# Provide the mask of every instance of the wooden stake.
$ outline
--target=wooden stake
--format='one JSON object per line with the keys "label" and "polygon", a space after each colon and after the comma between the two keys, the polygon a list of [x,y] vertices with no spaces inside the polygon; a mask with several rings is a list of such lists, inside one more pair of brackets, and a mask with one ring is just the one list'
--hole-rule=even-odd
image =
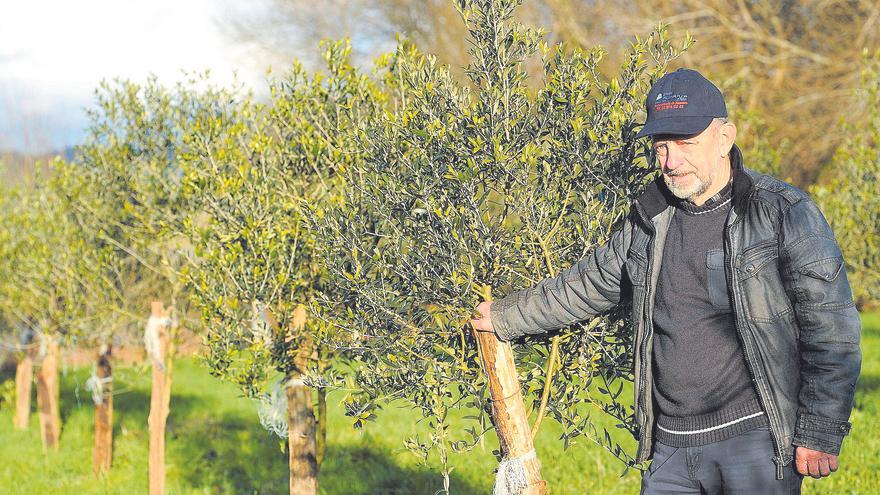
{"label": "wooden stake", "polygon": [[110,469],[112,457],[112,442],[113,390],[111,358],[112,348],[110,344],[105,344],[100,347],[97,360],[95,377],[101,381],[101,402],[95,406],[95,442],[93,454],[93,471],[96,476]]}
{"label": "wooden stake", "polygon": [[290,495],[316,495],[318,486],[318,471],[316,447],[316,424],[311,390],[302,380],[300,375],[289,381],[286,387],[286,393],[288,401],[288,437],[290,480]]}
{"label": "wooden stake", "polygon": [[14,419],[14,425],[16,429],[22,430],[28,428],[30,409],[33,378],[33,360],[32,351],[28,350],[21,356],[16,367],[16,409]]}
{"label": "wooden stake", "polygon": [[[523,461],[526,473],[527,486],[520,495],[546,495],[546,482],[542,479],[540,462],[534,452],[534,447],[511,346],[507,343],[499,340],[491,333],[472,330],[478,342],[482,365],[487,377],[492,406],[491,415],[499,440],[502,456],[509,460],[526,457]],[[483,294],[486,300],[491,300],[491,290],[487,287]]]}
{"label": "wooden stake", "polygon": [[46,352],[37,375],[37,396],[41,434],[44,450],[57,449],[61,426],[59,404],[58,366],[59,346],[56,338],[44,334],[42,338],[46,338]]}
{"label": "wooden stake", "polygon": [[165,309],[162,302],[153,302],[151,306],[151,314],[147,332],[153,331],[159,333],[154,340],[157,345],[152,356],[153,366],[150,411],[148,419],[149,435],[149,495],[164,495],[165,469],[164,455],[165,447],[165,433],[167,417],[169,412],[170,386],[170,370],[166,356],[169,345],[169,311]]}

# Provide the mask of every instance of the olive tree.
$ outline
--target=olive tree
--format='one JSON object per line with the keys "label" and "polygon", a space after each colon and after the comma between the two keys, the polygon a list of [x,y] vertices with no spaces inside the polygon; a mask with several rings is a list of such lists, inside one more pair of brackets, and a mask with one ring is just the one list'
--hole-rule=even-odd
{"label": "olive tree", "polygon": [[[60,346],[69,342],[75,337],[81,323],[87,312],[83,304],[87,279],[83,277],[95,267],[96,259],[89,251],[86,240],[65,212],[63,197],[64,182],[58,178],[68,164],[60,160],[54,160],[45,171],[37,175],[33,185],[21,188],[10,197],[3,214],[3,261],[6,266],[3,275],[1,308],[7,320],[36,336],[37,350],[35,357],[39,368],[36,380],[41,436],[45,448],[57,448],[61,429],[61,422],[58,399],[59,390],[58,373]],[[20,392],[29,394],[25,382],[30,379],[23,375]],[[26,424],[26,410],[20,412],[20,425]]]}
{"label": "olive tree", "polygon": [[[181,157],[187,152],[184,136],[189,126],[206,112],[212,111],[212,104],[219,95],[206,84],[206,78],[197,76],[171,88],[163,87],[154,77],[143,84],[126,81],[103,82],[96,92],[94,108],[89,109],[90,122],[85,143],[76,149],[77,162],[87,176],[93,196],[92,204],[102,205],[96,217],[101,223],[98,234],[106,244],[125,254],[140,267],[138,271],[141,287],[150,291],[146,296],[153,300],[151,317],[147,321],[144,339],[153,367],[153,384],[149,422],[150,428],[150,495],[164,493],[164,433],[170,402],[175,340],[180,332],[179,317],[186,318],[188,314],[188,297],[183,269],[188,261],[189,240],[182,233],[184,220],[190,217],[192,205],[182,186],[185,173]],[[142,313],[147,307],[142,299],[129,312]]]}
{"label": "olive tree", "polygon": [[845,259],[848,274],[851,278],[854,298],[860,307],[875,305],[880,301],[880,196],[877,192],[877,185],[880,180],[880,51],[865,57],[866,65],[859,94],[867,116],[863,122],[846,124],[846,139],[838,149],[829,167],[831,178],[830,184],[813,187],[813,191],[836,235]]}
{"label": "olive tree", "polygon": [[29,419],[32,391],[34,358],[38,343],[33,340],[33,331],[25,322],[26,317],[14,302],[18,294],[17,288],[13,281],[18,257],[24,254],[17,248],[21,240],[18,235],[22,227],[19,216],[21,212],[20,203],[20,190],[0,183],[0,334],[5,355],[7,351],[15,357],[16,361],[14,425],[16,429],[27,429]]}
{"label": "olive tree", "polygon": [[59,213],[76,231],[77,242],[68,248],[74,251],[78,262],[74,276],[77,285],[76,320],[71,322],[70,329],[71,344],[80,349],[90,349],[96,352],[93,372],[85,384],[95,406],[95,439],[93,453],[93,471],[97,475],[110,469],[112,457],[113,391],[114,387],[111,361],[113,346],[120,342],[131,341],[137,334],[137,309],[132,307],[142,295],[139,280],[143,278],[143,267],[124,250],[108,240],[107,230],[118,215],[117,205],[106,201],[95,186],[93,171],[76,163],[56,161],[52,171],[51,183],[59,201]]}
{"label": "olive tree", "polygon": [[[350,331],[348,349],[360,365],[356,380],[364,392],[358,410],[368,418],[377,398],[393,394],[419,410],[432,426],[427,439],[412,437],[407,447],[427,458],[429,451],[437,451],[448,489],[448,452],[471,449],[487,430],[488,418],[498,423],[510,402],[487,389],[495,386],[480,373],[478,352],[486,353],[486,341],[478,346],[465,325],[478,301],[500,296],[556,274],[602,243],[628,210],[629,200],[640,191],[653,172],[646,162],[646,145],[635,140],[636,126],[648,87],[680,50],[672,46],[662,27],[644,39],[636,38],[616,78],[604,79],[596,69],[605,52],[598,48],[586,51],[563,45],[549,46],[542,41],[543,32],[518,25],[512,18],[518,0],[464,0],[456,2],[471,38],[470,86],[457,84],[447,69],[405,43],[382,61],[385,85],[391,93],[378,119],[354,120],[358,155],[344,170],[343,200],[313,214],[328,269],[332,270],[348,311],[339,325]],[[562,424],[565,445],[584,434],[630,466],[634,459],[591,419],[597,408],[614,417],[622,428],[633,429],[632,408],[620,398],[625,382],[632,379],[632,335],[621,310],[562,330],[548,340],[521,343],[513,347],[526,401],[533,412],[532,437],[547,414]],[[451,431],[446,417],[463,403],[481,411],[465,431]],[[501,460],[532,459],[535,452],[518,452],[502,441]],[[540,56],[542,71],[530,79],[522,64]],[[505,463],[498,476],[510,474]]]}
{"label": "olive tree", "polygon": [[[329,290],[326,273],[320,262],[313,231],[303,215],[308,207],[332,201],[339,195],[335,182],[336,168],[344,167],[343,142],[348,134],[343,110],[354,111],[363,99],[376,92],[368,78],[355,76],[349,61],[350,46],[338,42],[325,45],[326,71],[310,75],[297,63],[285,78],[271,80],[269,101],[261,104],[246,95],[221,99],[212,114],[192,125],[187,140],[190,151],[187,181],[188,193],[200,207],[190,222],[195,258],[188,272],[196,305],[201,309],[206,335],[206,360],[213,374],[237,384],[246,394],[267,403],[261,410],[262,422],[288,439],[291,493],[317,493],[317,480],[326,434],[326,375],[335,376],[334,365],[340,358],[325,343],[333,340],[333,327],[324,319],[309,316],[321,313],[318,295]],[[286,414],[270,415],[286,402]],[[317,388],[317,407],[312,391]]]}

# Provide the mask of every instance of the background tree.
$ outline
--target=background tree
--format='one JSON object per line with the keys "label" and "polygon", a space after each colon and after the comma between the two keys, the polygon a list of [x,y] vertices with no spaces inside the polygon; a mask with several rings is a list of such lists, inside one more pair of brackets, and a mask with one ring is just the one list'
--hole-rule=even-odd
{"label": "background tree", "polygon": [[[677,54],[662,30],[635,44],[616,78],[604,79],[597,70],[604,53],[600,48],[587,51],[541,43],[542,34],[512,20],[517,1],[488,0],[459,2],[473,47],[467,73],[474,91],[461,84],[430,55],[424,55],[405,43],[383,61],[385,86],[393,93],[380,120],[357,123],[356,138],[361,155],[346,167],[343,201],[316,215],[328,269],[334,270],[350,312],[342,325],[350,331],[351,347],[361,365],[356,378],[366,393],[360,404],[350,406],[367,418],[374,405],[368,398],[395,394],[422,412],[432,429],[427,440],[412,438],[407,446],[426,457],[436,450],[448,484],[447,452],[471,448],[487,430],[488,387],[477,363],[477,345],[464,327],[478,301],[530,285],[569,266],[607,239],[613,225],[627,213],[628,202],[654,171],[645,164],[645,147],[634,140],[636,120],[651,82]],[[547,413],[563,424],[565,444],[582,434],[591,438],[631,465],[633,459],[592,423],[589,412],[598,406],[632,429],[631,412],[617,400],[625,381],[631,378],[631,335],[618,313],[566,329],[548,341],[514,346],[525,393],[534,415],[533,435]],[[449,411],[465,403],[482,411],[467,432],[450,432],[446,420]],[[540,53],[542,85],[534,92],[527,86],[523,62]]]}
{"label": "background tree", "polygon": [[79,349],[95,350],[96,354],[94,372],[85,384],[95,405],[95,440],[93,452],[93,471],[97,475],[110,469],[112,457],[113,407],[113,378],[111,357],[114,345],[124,342],[140,341],[140,332],[135,331],[139,318],[136,307],[138,300],[144,297],[139,282],[143,268],[126,252],[108,241],[106,230],[120,214],[117,205],[103,201],[90,170],[78,164],[57,161],[51,181],[57,192],[59,203],[59,214],[76,229],[78,241],[73,247],[78,260],[75,278],[77,282],[77,312],[79,317],[74,323],[72,345]]}
{"label": "background tree", "polygon": [[[660,21],[670,24],[671,32],[689,31],[698,42],[674,65],[693,66],[718,83],[737,111],[731,115],[738,122],[741,115],[761,117],[740,122],[740,137],[747,155],[756,147],[755,159],[767,158],[759,146],[769,130],[779,136],[774,140],[805,144],[781,149],[781,175],[804,187],[814,182],[845,137],[837,123],[842,118],[856,120],[865,117],[864,109],[854,116],[853,92],[859,85],[858,67],[863,49],[875,50],[880,47],[880,4],[873,1],[828,2],[813,0],[772,1],[768,0],[640,0],[624,3],[584,0],[547,0],[556,10],[560,37],[587,46],[597,42],[614,46],[626,41],[630,33],[641,32]],[[585,12],[598,12],[602,15],[584,15]]]}
{"label": "background tree", "polygon": [[862,74],[862,84],[859,96],[861,110],[868,114],[867,122],[852,121],[843,127],[847,137],[838,149],[830,168],[832,172],[830,184],[814,187],[811,192],[817,196],[817,200],[833,229],[843,253],[855,300],[860,308],[877,304],[880,299],[880,197],[877,186],[880,181],[880,51],[865,57],[866,67]]}
{"label": "background tree", "polygon": [[[191,216],[192,205],[182,189],[182,182],[186,172],[182,167],[181,156],[186,153],[184,135],[190,124],[212,109],[218,95],[204,87],[205,77],[197,75],[169,89],[162,86],[153,78],[143,85],[125,81],[105,82],[96,92],[96,106],[89,110],[90,124],[85,143],[76,149],[77,161],[88,176],[97,203],[114,214],[105,219],[99,235],[106,244],[124,253],[141,265],[142,283],[150,288],[154,315],[146,322],[145,341],[154,368],[150,418],[150,495],[164,493],[164,432],[169,410],[175,343],[181,331],[180,318],[188,318],[188,296],[182,271],[188,260],[187,252],[190,248],[183,232],[183,222]],[[146,312],[146,300],[138,303],[138,312]]]}
{"label": "background tree", "polygon": [[[217,101],[215,112],[193,125],[188,136],[192,149],[186,183],[188,192],[200,207],[186,224],[194,245],[194,261],[186,273],[191,282],[195,306],[201,310],[207,352],[204,358],[213,375],[238,384],[247,396],[265,399],[267,410],[261,410],[261,418],[269,430],[289,439],[290,479],[291,493],[316,493],[317,476],[314,415],[312,409],[311,390],[305,387],[302,377],[313,358],[313,348],[304,328],[304,301],[293,297],[302,278],[308,275],[297,263],[300,239],[294,205],[282,197],[284,182],[272,183],[279,178],[277,157],[280,149],[269,132],[265,107],[255,103],[246,95],[231,95]],[[306,413],[307,422],[287,423],[287,409]],[[300,459],[307,461],[304,467],[293,463]]]}
{"label": "background tree", "polygon": [[[248,395],[267,402],[270,409],[286,402],[286,418],[260,418],[288,440],[291,493],[316,493],[318,472],[326,438],[326,384],[313,376],[330,374],[335,357],[325,344],[332,329],[324,320],[308,317],[309,308],[317,309],[317,294],[326,288],[326,274],[317,257],[314,235],[302,217],[305,208],[334,198],[332,158],[340,159],[337,140],[346,135],[339,118],[342,109],[356,108],[358,100],[371,92],[367,79],[350,78],[349,45],[331,42],[324,53],[327,69],[311,76],[297,64],[285,78],[271,82],[271,97],[266,104],[256,104],[248,97],[223,96],[210,116],[194,124],[187,139],[191,151],[187,186],[201,209],[191,222],[196,259],[189,273],[197,306],[201,309],[206,332],[206,361],[215,375],[235,383]],[[317,388],[317,407],[314,403],[313,388]]]}
{"label": "background tree", "polygon": [[94,269],[95,258],[89,256],[84,239],[74,223],[64,214],[63,183],[57,179],[56,172],[69,166],[61,160],[56,160],[41,174],[37,175],[32,187],[19,190],[5,210],[4,219],[4,262],[9,262],[4,281],[3,313],[24,331],[35,333],[38,347],[36,358],[39,368],[36,380],[41,436],[45,448],[57,448],[61,429],[61,421],[58,400],[58,373],[60,346],[67,344],[75,337],[86,312],[83,303],[83,274]]}
{"label": "background tree", "polygon": [[296,58],[308,67],[319,68],[324,61],[312,55],[314,40],[351,38],[353,47],[352,64],[362,65],[395,46],[395,34],[401,33],[425,49],[439,54],[440,60],[460,70],[467,55],[464,29],[451,2],[444,0],[333,0],[317,3],[300,0],[262,0],[243,9],[230,1],[228,15],[219,22],[220,27],[228,36],[251,49],[261,64],[270,63],[275,66],[288,67]]}
{"label": "background tree", "polygon": [[19,241],[17,237],[19,230],[22,226],[17,217],[21,210],[19,201],[21,192],[15,187],[0,183],[0,333],[4,356],[8,353],[13,355],[16,361],[14,426],[18,429],[26,429],[29,421],[33,379],[33,368],[37,345],[34,341],[33,331],[21,321],[24,316],[14,302],[16,298],[17,287],[13,284],[13,276],[16,269],[16,260],[22,253],[17,247]]}
{"label": "background tree", "polygon": [[[516,15],[524,21],[547,27],[549,39],[581,47],[606,46],[610,54],[597,66],[599,71],[610,78],[625,58],[633,33],[646,33],[660,22],[667,23],[673,37],[691,33],[698,43],[671,67],[686,66],[698,69],[722,87],[740,130],[739,139],[750,167],[778,173],[804,187],[816,181],[824,165],[828,163],[844,136],[837,124],[841,118],[862,119],[867,114],[850,115],[856,104],[852,96],[859,83],[858,66],[863,48],[872,51],[880,48],[880,8],[875,1],[830,2],[814,0],[771,1],[767,0],[637,0],[629,3],[606,0],[535,0],[527,3]],[[385,49],[392,33],[401,33],[423,50],[436,55],[440,63],[452,65],[452,73],[464,83],[468,82],[461,68],[467,64],[467,38],[450,2],[443,0],[335,0],[318,4],[302,0],[266,0],[246,13],[230,9],[230,18],[221,22],[233,38],[245,42],[274,63],[285,65],[293,54],[300,54],[310,38],[328,36],[351,36],[355,42],[359,63],[364,63]],[[540,67],[527,65],[531,74],[540,74]],[[810,143],[794,146],[785,143]]]}

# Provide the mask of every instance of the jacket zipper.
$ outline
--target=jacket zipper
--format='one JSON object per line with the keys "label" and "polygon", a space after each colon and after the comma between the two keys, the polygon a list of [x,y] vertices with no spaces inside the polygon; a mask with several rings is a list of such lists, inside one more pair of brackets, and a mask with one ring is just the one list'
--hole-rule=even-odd
{"label": "jacket zipper", "polygon": [[731,256],[732,241],[731,236],[732,227],[740,220],[738,216],[731,225],[727,225],[725,229],[725,241],[727,245],[725,250],[726,280],[729,290],[729,297],[734,313],[734,324],[742,343],[748,366],[747,367],[753,381],[757,386],[758,395],[767,413],[770,424],[770,430],[774,445],[776,458],[772,459],[776,465],[776,478],[782,481],[784,470],[782,447],[775,431],[774,423],[777,415],[772,403],[769,399],[769,394],[765,389],[766,385],[763,380],[758,379],[756,372],[758,366],[751,340],[747,337],[744,326],[740,323],[740,314],[735,293],[736,289],[733,284],[733,272],[734,268]]}
{"label": "jacket zipper", "polygon": [[[653,414],[649,414],[647,406],[646,383],[650,373],[647,367],[648,361],[647,357],[648,347],[648,342],[652,336],[651,323],[648,317],[650,312],[648,307],[651,295],[653,270],[653,254],[657,233],[651,220],[646,218],[646,214],[639,207],[641,216],[651,235],[646,256],[647,260],[646,276],[647,276],[645,295],[642,301],[643,315],[642,323],[644,335],[641,352],[641,365],[642,375],[639,388],[639,397],[641,404],[637,405],[642,410],[644,415],[642,439],[653,435]],[[637,458],[642,458],[650,449],[650,442],[641,442]]]}

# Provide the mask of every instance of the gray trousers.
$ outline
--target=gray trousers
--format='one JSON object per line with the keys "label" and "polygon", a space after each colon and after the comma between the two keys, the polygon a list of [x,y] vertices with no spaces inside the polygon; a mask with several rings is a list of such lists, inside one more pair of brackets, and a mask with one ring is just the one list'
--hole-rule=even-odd
{"label": "gray trousers", "polygon": [[656,442],[652,465],[643,473],[641,495],[692,494],[800,494],[803,477],[797,472],[793,462],[785,466],[782,480],[776,480],[776,466],[773,460],[773,444],[767,427],[761,427],[725,440],[697,447],[672,447]]}

